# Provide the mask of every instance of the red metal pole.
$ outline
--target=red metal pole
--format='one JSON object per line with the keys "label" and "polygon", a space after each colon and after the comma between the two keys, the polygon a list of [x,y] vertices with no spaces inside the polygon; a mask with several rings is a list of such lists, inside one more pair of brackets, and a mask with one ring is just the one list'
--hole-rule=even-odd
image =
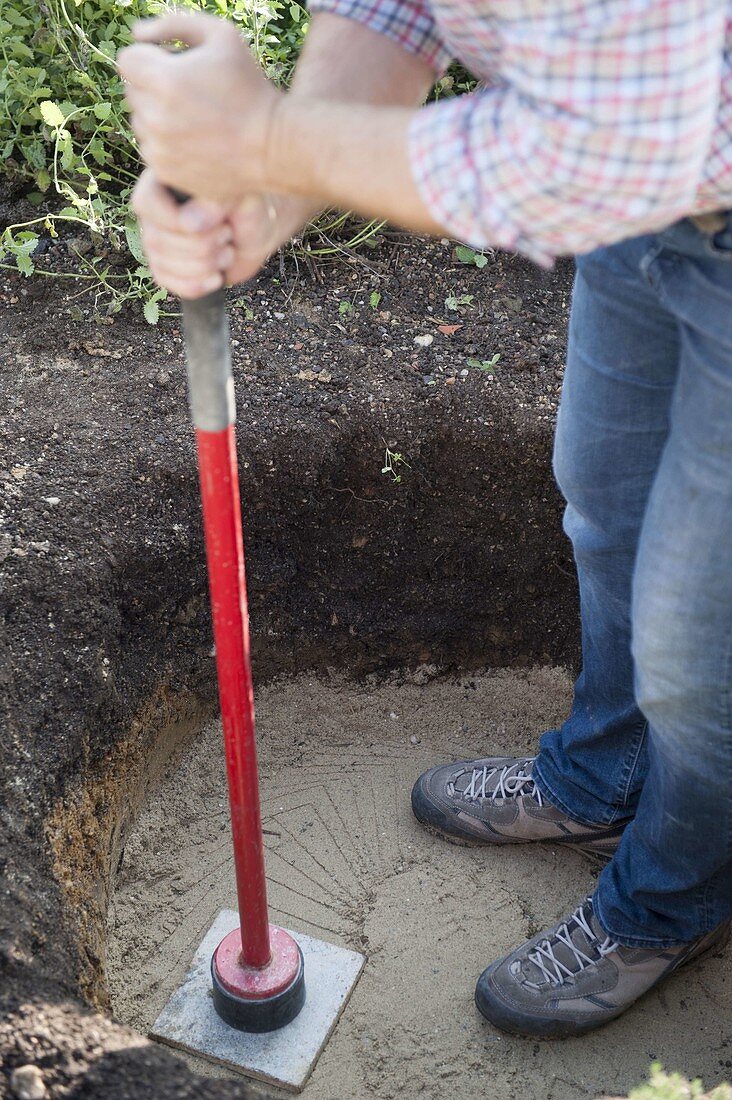
{"label": "red metal pole", "polygon": [[234,424],[220,431],[196,430],[205,537],[230,804],[243,962],[247,966],[263,968],[269,963],[271,954],[255,735],[255,725],[244,558]]}
{"label": "red metal pole", "polygon": [[303,953],[295,938],[284,929],[269,926],[259,792],[241,513],[236,454],[234,388],[231,365],[224,289],[184,303],[183,310],[191,413],[196,432],[202,503],[231,816],[240,926],[223,937],[211,958],[212,1000],[215,1011],[226,1024],[244,1031],[262,1032],[284,1027],[298,1015],[306,1001]]}

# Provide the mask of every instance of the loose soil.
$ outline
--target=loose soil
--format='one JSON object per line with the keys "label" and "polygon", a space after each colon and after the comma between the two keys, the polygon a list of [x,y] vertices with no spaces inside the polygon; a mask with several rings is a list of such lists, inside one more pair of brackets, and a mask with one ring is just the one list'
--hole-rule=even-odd
{"label": "loose soil", "polygon": [[[270,684],[258,693],[263,809],[271,907],[277,923],[365,952],[369,962],[305,1092],[306,1100],[443,1098],[448,1094],[571,1100],[625,1092],[643,1079],[653,1059],[713,1083],[721,1078],[720,1059],[732,1014],[732,992],[722,964],[714,958],[678,975],[601,1033],[566,1043],[543,1043],[514,1039],[485,1024],[471,1003],[475,978],[489,962],[571,910],[595,880],[592,865],[574,853],[544,845],[492,850],[457,848],[424,833],[411,816],[408,793],[417,774],[439,761],[483,754],[533,754],[539,732],[562,721],[572,695],[566,671],[544,667],[437,679],[430,667],[358,683],[339,674],[300,677]],[[193,953],[219,909],[236,906],[221,736],[216,722],[203,731],[150,798],[126,843],[110,906],[108,975],[114,1014],[144,1034],[185,974]],[[197,1059],[187,1060],[198,1072],[221,1077],[227,1072]]]}

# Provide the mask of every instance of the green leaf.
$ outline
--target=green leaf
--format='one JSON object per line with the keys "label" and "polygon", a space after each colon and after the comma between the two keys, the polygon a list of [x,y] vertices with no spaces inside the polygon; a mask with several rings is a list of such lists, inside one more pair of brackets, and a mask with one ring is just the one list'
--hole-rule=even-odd
{"label": "green leaf", "polygon": [[467,264],[471,264],[480,269],[486,266],[488,262],[487,258],[484,254],[464,245],[457,245],[455,249],[456,256],[461,263]]}
{"label": "green leaf", "polygon": [[45,192],[47,191],[51,183],[51,178],[46,168],[41,168],[35,175],[35,181],[40,191]]}
{"label": "green leaf", "polygon": [[381,299],[381,293],[378,291],[373,291],[370,296],[369,300],[371,308],[375,310],[377,309],[380,303]]}
{"label": "green leaf", "polygon": [[157,301],[153,299],[150,299],[144,303],[143,312],[147,322],[152,325],[156,325],[158,323],[159,315],[159,306]]}
{"label": "green leaf", "polygon": [[463,245],[458,245],[455,250],[456,256],[461,263],[470,264],[474,263],[475,259],[475,253],[473,249]]}
{"label": "green leaf", "polygon": [[140,264],[146,266],[147,262],[145,254],[143,249],[138,225],[136,221],[129,217],[125,224],[125,235],[129,249],[135,260]]}
{"label": "green leaf", "polygon": [[43,120],[51,127],[58,129],[63,126],[65,119],[64,115],[58,105],[50,100],[45,100],[40,103],[40,110]]}
{"label": "green leaf", "polygon": [[26,277],[30,276],[34,270],[34,265],[29,255],[24,252],[18,252],[16,255],[16,262],[18,270]]}

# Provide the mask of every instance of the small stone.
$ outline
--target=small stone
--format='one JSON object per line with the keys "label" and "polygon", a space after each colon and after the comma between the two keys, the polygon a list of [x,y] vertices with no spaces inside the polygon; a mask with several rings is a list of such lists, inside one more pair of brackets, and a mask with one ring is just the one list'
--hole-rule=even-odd
{"label": "small stone", "polygon": [[47,1095],[47,1091],[42,1074],[38,1067],[30,1064],[16,1068],[11,1075],[10,1086],[13,1096],[20,1100],[43,1100]]}
{"label": "small stone", "polygon": [[157,381],[159,385],[163,386],[167,385],[170,380],[170,373],[162,369],[157,376]]}
{"label": "small stone", "polygon": [[420,664],[415,670],[411,678],[413,683],[421,686],[427,683],[437,675],[437,667],[433,664]]}
{"label": "small stone", "polygon": [[273,314],[274,318],[280,321],[284,320],[285,318],[285,313],[279,312],[274,312]]}
{"label": "small stone", "polygon": [[53,496],[49,496],[51,497],[46,497],[42,498],[48,505],[53,507],[58,505],[60,502],[60,498]]}
{"label": "small stone", "polygon": [[332,379],[332,374],[328,371],[324,369],[319,371],[317,376],[317,380],[322,383],[329,383]]}
{"label": "small stone", "polygon": [[412,734],[409,739],[411,744],[414,745],[421,743],[421,738],[414,734]]}
{"label": "small stone", "polygon": [[433,334],[426,334],[422,335],[419,335],[414,338],[414,343],[418,346],[424,348],[429,347],[433,343],[434,339]]}
{"label": "small stone", "polygon": [[469,373],[468,369],[462,369],[459,373],[461,378],[467,378]]}

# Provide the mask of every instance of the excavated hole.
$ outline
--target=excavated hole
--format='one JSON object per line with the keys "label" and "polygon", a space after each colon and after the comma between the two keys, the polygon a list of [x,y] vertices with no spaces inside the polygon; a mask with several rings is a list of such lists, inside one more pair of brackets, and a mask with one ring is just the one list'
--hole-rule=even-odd
{"label": "excavated hole", "polygon": [[[596,1034],[574,1042],[539,1044],[506,1037],[484,1024],[471,1004],[475,978],[488,963],[571,908],[593,882],[592,866],[574,853],[533,846],[489,851],[451,846],[423,832],[410,815],[409,790],[419,772],[440,760],[486,754],[531,754],[539,731],[562,720],[572,693],[565,670],[539,667],[431,679],[423,670],[354,682],[341,674],[305,675],[268,684],[257,695],[264,824],[271,907],[276,922],[365,952],[366,970],[308,1085],[305,1096],[317,1100],[345,1097],[445,1097],[452,1090],[469,1096],[489,1082],[491,1096],[582,1097],[624,1093],[642,1078],[653,1058],[711,1077],[724,1039],[723,981],[713,960],[690,976],[679,975],[647,999],[643,1006]],[[236,906],[220,730],[216,722],[207,725],[152,790],[124,848],[109,909],[108,979],[115,1016],[146,1033],[171,992],[180,984],[197,945],[219,909]],[[188,1062],[200,1072],[221,1077],[226,1072],[192,1057]]]}

